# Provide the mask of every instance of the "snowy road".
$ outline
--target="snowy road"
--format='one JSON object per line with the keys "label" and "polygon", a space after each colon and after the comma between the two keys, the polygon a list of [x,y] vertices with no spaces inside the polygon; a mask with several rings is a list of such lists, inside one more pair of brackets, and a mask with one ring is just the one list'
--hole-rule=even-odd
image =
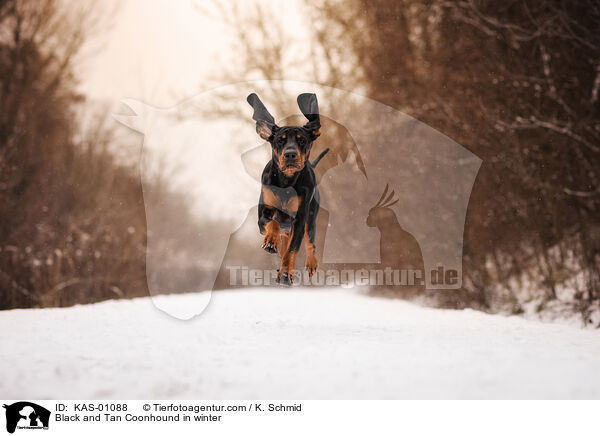
{"label": "snowy road", "polygon": [[[32,309],[0,312],[1,347],[0,368],[0,398],[207,398],[214,399],[253,398],[300,399],[435,398],[600,398],[600,332],[480,313],[472,311],[450,311],[422,308],[405,302],[368,297],[351,290],[319,290],[284,289],[215,292],[205,313],[191,321],[178,321],[157,310],[149,298],[108,302],[62,309]],[[191,304],[198,295],[168,296],[182,304]]]}

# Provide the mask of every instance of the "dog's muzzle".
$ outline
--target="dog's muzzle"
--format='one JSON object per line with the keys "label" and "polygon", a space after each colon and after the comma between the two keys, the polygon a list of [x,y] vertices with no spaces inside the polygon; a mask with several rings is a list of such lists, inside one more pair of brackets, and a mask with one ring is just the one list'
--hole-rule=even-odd
{"label": "dog's muzzle", "polygon": [[300,169],[299,160],[299,150],[295,147],[286,147],[282,152],[283,161],[282,163],[283,169],[291,168],[295,168]]}
{"label": "dog's muzzle", "polygon": [[298,156],[298,152],[297,150],[292,148],[293,149],[290,149],[284,150],[283,155],[286,161],[292,161],[296,160]]}

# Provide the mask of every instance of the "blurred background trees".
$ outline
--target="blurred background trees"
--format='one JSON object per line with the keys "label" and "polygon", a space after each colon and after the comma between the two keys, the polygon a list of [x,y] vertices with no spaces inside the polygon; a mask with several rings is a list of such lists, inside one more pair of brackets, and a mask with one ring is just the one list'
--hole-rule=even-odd
{"label": "blurred background trees", "polygon": [[145,295],[144,249],[145,233],[144,212],[138,173],[134,166],[120,164],[109,150],[115,139],[104,123],[105,115],[91,115],[91,121],[83,128],[83,114],[90,112],[83,97],[76,92],[75,61],[84,40],[94,32],[97,15],[82,3],[66,8],[62,2],[51,0],[36,1],[2,0],[0,4],[0,205],[0,308],[67,305],[104,299]]}
{"label": "blurred background trees", "polygon": [[368,96],[400,109],[438,129],[481,157],[484,162],[475,185],[465,228],[465,273],[468,279],[466,289],[492,311],[509,305],[519,312],[521,304],[532,299],[537,300],[540,307],[562,295],[583,311],[600,297],[599,269],[600,263],[599,214],[600,126],[598,93],[600,84],[600,6],[594,1],[554,1],[501,3],[490,1],[415,2],[411,1],[315,1],[312,16],[325,17],[316,27],[317,35],[334,33],[335,38],[317,38],[328,58],[347,57],[356,60],[360,73],[355,81],[366,86]]}
{"label": "blurred background trees", "polygon": [[[128,298],[148,295],[146,263],[147,247],[147,228],[144,201],[152,203],[155,215],[161,217],[161,226],[154,229],[155,247],[161,254],[164,267],[169,269],[176,280],[174,289],[211,288],[213,283],[205,283],[200,260],[184,256],[191,243],[188,235],[197,233],[208,225],[222,227],[224,220],[208,223],[193,215],[186,196],[172,187],[168,166],[159,162],[142,188],[140,175],[140,135],[127,136],[118,131],[116,122],[110,115],[115,103],[90,98],[79,91],[84,56],[98,55],[103,34],[109,32],[113,11],[108,3],[90,1],[70,2],[63,0],[0,0],[0,308],[63,306],[115,298]],[[212,248],[207,247],[193,247],[195,254]],[[178,253],[171,253],[169,247],[179,248]]]}
{"label": "blurred background trees", "polygon": [[339,36],[349,42],[336,47],[350,47],[362,70],[361,82],[366,84],[369,96],[403,110],[448,135],[483,159],[484,163],[474,188],[465,230],[465,272],[469,280],[468,290],[479,295],[485,306],[495,311],[505,304],[514,304],[514,310],[519,311],[521,302],[539,297],[540,309],[560,292],[573,292],[573,303],[582,311],[600,297],[598,224],[600,149],[599,101],[600,9],[596,2],[567,2],[557,1],[500,3],[488,1],[427,2],[342,2],[315,2],[315,11],[329,18],[327,26],[342,26]]}
{"label": "blurred background trees", "polygon": [[[557,0],[535,2],[451,1],[425,1],[309,0],[300,7],[311,34],[311,58],[306,61],[311,73],[303,75],[326,85],[354,90],[403,111],[441,131],[484,160],[472,194],[465,229],[464,263],[465,287],[451,299],[458,308],[467,305],[494,311],[522,312],[527,304],[539,312],[560,301],[562,309],[587,314],[597,309],[600,292],[600,182],[600,99],[600,4],[591,0],[568,2]],[[281,25],[275,13],[256,6],[250,19],[239,20],[231,26],[251,30],[241,34],[240,39],[254,38],[252,43],[246,42],[239,68],[247,78],[266,70],[265,78],[287,78],[297,68],[278,54],[286,52],[285,46],[270,50],[267,54],[251,47],[264,47],[259,38],[269,37],[267,30]],[[228,22],[237,15],[227,13]]]}

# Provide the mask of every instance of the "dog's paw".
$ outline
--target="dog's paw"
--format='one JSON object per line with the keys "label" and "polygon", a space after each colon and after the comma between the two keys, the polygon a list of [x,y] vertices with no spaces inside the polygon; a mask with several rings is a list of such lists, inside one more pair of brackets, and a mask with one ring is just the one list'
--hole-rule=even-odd
{"label": "dog's paw", "polygon": [[315,273],[318,267],[318,261],[315,255],[314,254],[312,255],[308,255],[306,259],[305,267],[310,277]]}
{"label": "dog's paw", "polygon": [[263,241],[262,248],[266,251],[272,254],[277,253],[279,249],[279,235],[275,235],[271,233],[267,233]]}
{"label": "dog's paw", "polygon": [[286,286],[291,286],[293,281],[293,274],[283,273],[278,276],[276,281],[280,284]]}
{"label": "dog's paw", "polygon": [[267,243],[264,243],[262,246],[263,249],[269,253],[273,254],[277,253],[278,250],[276,246],[271,242]]}

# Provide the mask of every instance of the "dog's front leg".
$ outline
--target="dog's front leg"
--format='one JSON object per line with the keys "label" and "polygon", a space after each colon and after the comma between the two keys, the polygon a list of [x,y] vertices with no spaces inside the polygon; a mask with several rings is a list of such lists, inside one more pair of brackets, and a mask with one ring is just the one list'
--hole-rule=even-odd
{"label": "dog's front leg", "polygon": [[278,222],[274,220],[274,209],[261,203],[259,206],[259,218],[258,222],[260,233],[265,235],[263,239],[262,248],[269,253],[275,253],[279,250],[280,244],[280,227]]}
{"label": "dog's front leg", "polygon": [[277,280],[280,284],[291,285],[293,281],[296,260],[299,249],[305,233],[305,229],[308,212],[308,203],[305,197],[301,199],[300,206],[292,224],[291,234],[289,238],[289,242],[285,251],[282,251],[282,261]]}
{"label": "dog's front leg", "polygon": [[270,253],[276,253],[280,248],[280,240],[281,242],[280,233],[280,227],[278,221],[272,220],[265,225],[266,233],[263,242],[262,248],[266,251]]}

